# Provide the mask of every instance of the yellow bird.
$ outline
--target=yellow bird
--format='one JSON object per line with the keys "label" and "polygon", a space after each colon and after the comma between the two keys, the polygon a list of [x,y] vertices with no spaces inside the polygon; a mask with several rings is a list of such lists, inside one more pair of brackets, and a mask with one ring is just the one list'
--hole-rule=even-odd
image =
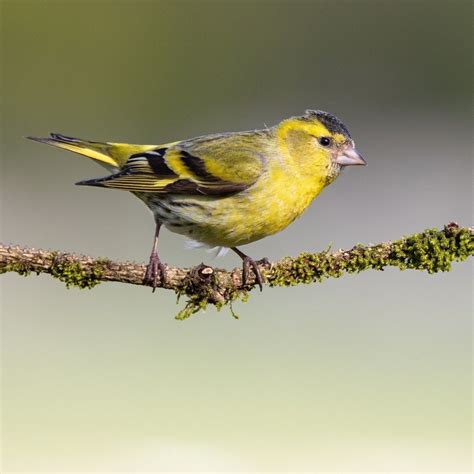
{"label": "yellow bird", "polygon": [[27,137],[33,140],[52,145],[92,158],[107,168],[111,174],[104,177],[77,182],[81,185],[120,189],[132,192],[148,206],[154,215],[156,228],[152,251],[144,281],[156,288],[158,275],[163,283],[166,278],[166,270],[157,253],[159,232],[162,225],[175,232],[207,246],[230,248],[243,259],[243,286],[247,282],[249,270],[253,270],[257,282],[262,290],[262,277],[257,262],[236,248],[281,231],[301,215],[319,193],[338,176],[343,166],[366,165],[365,161],[355,148],[354,143],[345,125],[333,115],[320,110],[307,110],[303,116],[289,118],[270,128],[242,132],[213,134],[161,145],[140,145],[87,141],[53,133],[49,138]]}

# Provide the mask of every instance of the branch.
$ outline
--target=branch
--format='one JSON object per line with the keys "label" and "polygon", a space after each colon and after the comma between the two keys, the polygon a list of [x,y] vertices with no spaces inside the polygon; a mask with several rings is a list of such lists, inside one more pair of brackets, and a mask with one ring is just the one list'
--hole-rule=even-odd
{"label": "branch", "polygon": [[[474,228],[461,227],[451,222],[441,230],[432,229],[397,240],[369,246],[357,245],[349,250],[340,250],[330,254],[328,250],[318,253],[303,253],[294,258],[286,257],[268,267],[261,266],[261,272],[269,286],[288,286],[318,282],[330,277],[338,278],[345,273],[354,273],[369,269],[381,270],[389,266],[397,267],[402,270],[409,269],[423,270],[431,273],[450,270],[452,261],[463,261],[474,254]],[[46,273],[64,282],[67,287],[91,288],[104,280],[142,286],[146,265],[127,262],[114,262],[107,259],[95,259],[89,256],[80,256],[68,253],[0,244],[0,273],[13,272],[23,275]],[[220,308],[226,304],[231,305],[237,298],[246,299],[249,291],[256,287],[252,274],[247,285],[242,288],[242,273],[240,268],[228,271],[202,264],[190,269],[167,267],[167,280],[163,288],[174,290],[178,297],[184,295],[188,298],[185,308],[178,313],[177,318],[184,319],[210,304]]]}

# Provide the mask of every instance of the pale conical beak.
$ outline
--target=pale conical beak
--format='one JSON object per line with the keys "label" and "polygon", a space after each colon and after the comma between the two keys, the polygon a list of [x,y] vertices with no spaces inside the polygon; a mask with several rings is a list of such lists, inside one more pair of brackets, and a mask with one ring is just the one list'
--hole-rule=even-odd
{"label": "pale conical beak", "polygon": [[335,161],[341,166],[362,165],[366,165],[366,162],[362,156],[358,153],[356,149],[352,147],[348,147],[338,155]]}

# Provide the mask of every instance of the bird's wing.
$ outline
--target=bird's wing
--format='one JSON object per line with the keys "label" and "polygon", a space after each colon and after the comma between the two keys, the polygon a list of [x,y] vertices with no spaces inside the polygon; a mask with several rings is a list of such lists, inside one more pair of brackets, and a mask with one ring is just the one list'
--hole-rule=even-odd
{"label": "bird's wing", "polygon": [[267,143],[260,134],[253,132],[245,132],[240,134],[226,134],[202,137],[165,146],[135,154],[130,157],[119,172],[103,178],[79,182],[77,184],[121,189],[136,192],[150,192],[168,194],[198,194],[222,196],[241,191],[252,185],[264,171],[264,155],[262,147]]}

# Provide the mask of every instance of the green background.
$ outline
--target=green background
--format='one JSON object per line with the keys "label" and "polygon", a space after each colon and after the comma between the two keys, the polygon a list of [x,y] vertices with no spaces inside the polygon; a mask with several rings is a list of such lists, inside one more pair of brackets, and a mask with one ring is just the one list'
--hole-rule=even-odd
{"label": "green background", "polygon": [[[146,261],[153,236],[153,219],[137,198],[119,191],[74,187],[76,181],[104,174],[92,161],[25,140],[21,137],[56,132],[99,140],[158,143],[214,132],[260,128],[313,107],[328,110],[344,120],[369,166],[348,170],[315,201],[305,215],[282,233],[242,249],[253,256],[274,259],[307,251],[387,240],[455,220],[464,225],[472,224],[471,151],[471,4],[467,1],[293,1],[147,2],[146,1],[1,1],[2,139],[1,161],[2,241],[120,259]],[[69,290],[49,277],[2,276],[2,472],[320,471],[339,472],[471,472],[471,335],[470,264],[456,264],[451,273],[431,276],[415,272],[368,272],[317,285],[265,290],[235,307],[241,319],[211,309],[183,323],[172,319],[179,308],[172,293],[116,284],[103,284],[90,291]],[[231,254],[216,262],[203,251],[183,251],[184,239],[164,231],[160,255],[171,265],[190,266],[203,262],[231,268],[240,262]]]}

